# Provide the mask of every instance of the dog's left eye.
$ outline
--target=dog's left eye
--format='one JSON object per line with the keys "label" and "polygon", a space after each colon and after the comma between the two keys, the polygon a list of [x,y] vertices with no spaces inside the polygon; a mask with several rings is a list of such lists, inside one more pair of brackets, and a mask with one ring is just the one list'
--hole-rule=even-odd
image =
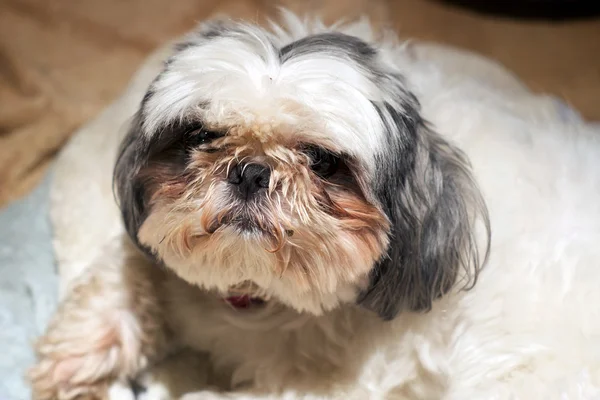
{"label": "dog's left eye", "polygon": [[340,165],[340,158],[327,150],[316,146],[308,146],[305,151],[311,160],[310,165],[311,169],[318,175],[323,178],[329,178],[336,173]]}
{"label": "dog's left eye", "polygon": [[194,148],[203,145],[208,144],[214,140],[222,136],[222,135],[216,132],[209,131],[205,129],[197,129],[195,130],[187,131],[185,139],[186,147],[190,148]]}

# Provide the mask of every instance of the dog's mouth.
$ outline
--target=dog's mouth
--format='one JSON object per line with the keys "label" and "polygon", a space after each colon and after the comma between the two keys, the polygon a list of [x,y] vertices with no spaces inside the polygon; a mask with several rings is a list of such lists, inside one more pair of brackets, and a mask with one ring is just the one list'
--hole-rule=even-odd
{"label": "dog's mouth", "polygon": [[238,232],[245,233],[264,234],[269,233],[267,229],[259,224],[256,220],[250,217],[246,216],[241,216],[234,218],[227,222],[227,225],[234,227]]}
{"label": "dog's mouth", "polygon": [[[259,236],[273,236],[273,230],[269,228],[268,224],[262,223],[261,222],[260,218],[243,213],[238,215],[226,214],[219,217],[209,226],[208,233],[211,234],[222,228],[229,227],[234,228],[239,234],[251,234]],[[285,235],[289,237],[293,235],[294,231],[291,229],[284,229]]]}
{"label": "dog's mouth", "polygon": [[226,213],[227,214],[222,214],[217,217],[208,228],[208,233],[213,234],[218,230],[227,227],[232,227],[240,232],[247,233],[266,233],[267,230],[259,224],[257,218],[251,216],[246,214],[242,214]]}

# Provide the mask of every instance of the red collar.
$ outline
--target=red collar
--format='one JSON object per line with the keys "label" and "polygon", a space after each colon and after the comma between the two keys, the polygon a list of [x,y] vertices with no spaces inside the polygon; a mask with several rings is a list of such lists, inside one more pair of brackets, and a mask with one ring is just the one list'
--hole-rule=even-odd
{"label": "red collar", "polygon": [[232,296],[226,297],[222,299],[234,308],[239,309],[247,309],[254,305],[260,305],[264,304],[264,300],[246,295],[240,295],[236,296]]}

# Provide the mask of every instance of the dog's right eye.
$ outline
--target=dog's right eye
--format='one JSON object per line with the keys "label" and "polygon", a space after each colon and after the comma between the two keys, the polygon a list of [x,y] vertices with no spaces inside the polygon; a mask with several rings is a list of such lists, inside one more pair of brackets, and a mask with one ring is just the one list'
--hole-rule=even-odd
{"label": "dog's right eye", "polygon": [[307,145],[304,150],[310,159],[310,166],[314,173],[322,178],[327,179],[336,173],[342,163],[339,157],[327,150],[317,146]]}
{"label": "dog's right eye", "polygon": [[186,133],[185,143],[187,148],[195,148],[204,145],[208,144],[214,140],[222,136],[221,134],[204,129],[200,128],[200,129],[191,130]]}

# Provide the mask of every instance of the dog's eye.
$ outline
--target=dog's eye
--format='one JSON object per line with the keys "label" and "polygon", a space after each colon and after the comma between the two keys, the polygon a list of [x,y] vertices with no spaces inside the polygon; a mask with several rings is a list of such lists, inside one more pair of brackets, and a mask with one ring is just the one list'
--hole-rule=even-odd
{"label": "dog's eye", "polygon": [[311,169],[318,175],[323,178],[329,178],[338,170],[340,163],[340,158],[334,154],[320,147],[314,146],[308,146],[305,151],[311,160],[310,165]]}
{"label": "dog's eye", "polygon": [[190,148],[194,148],[203,145],[208,144],[214,140],[222,136],[220,133],[209,131],[205,129],[200,128],[200,129],[191,130],[186,133],[185,137],[185,141],[186,147]]}

